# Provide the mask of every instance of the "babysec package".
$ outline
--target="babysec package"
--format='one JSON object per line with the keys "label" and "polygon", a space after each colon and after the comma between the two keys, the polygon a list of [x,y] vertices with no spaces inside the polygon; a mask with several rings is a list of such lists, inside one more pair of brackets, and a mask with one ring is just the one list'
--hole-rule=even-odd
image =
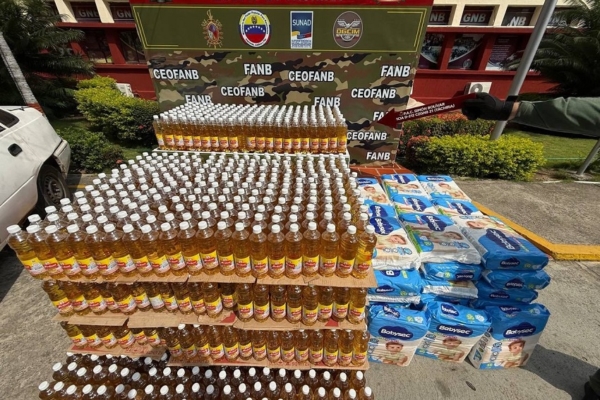
{"label": "babysec package", "polygon": [[511,368],[523,366],[528,362],[538,342],[550,316],[549,311],[542,304],[528,304],[530,305],[513,306],[486,307],[485,310],[490,317],[491,323],[491,328],[479,341],[477,345],[473,347],[469,355],[469,359],[476,368],[483,369],[496,369]]}
{"label": "babysec package", "polygon": [[416,354],[444,361],[455,362],[462,362],[469,353],[472,348],[487,331],[490,325],[490,320],[485,311],[475,310],[464,306],[442,302],[430,302],[427,309],[431,317],[427,333],[417,350]]}
{"label": "babysec package", "polygon": [[369,308],[368,319],[368,329],[371,336],[369,343],[368,354],[369,361],[402,366],[409,365],[430,324],[428,311],[417,311],[392,305],[374,305]]}
{"label": "babysec package", "polygon": [[427,193],[433,198],[437,198],[444,197],[457,199],[470,200],[470,199],[458,186],[450,176],[442,175],[419,175],[417,178]]}
{"label": "babysec package", "polygon": [[499,220],[483,216],[459,216],[453,218],[462,231],[482,255],[483,262],[486,269],[531,270],[539,270],[546,266],[549,260],[548,256],[520,235]]}
{"label": "babysec package", "polygon": [[470,264],[464,264],[456,262],[448,262],[444,263],[423,263],[421,267],[425,279],[429,280],[444,281],[478,281],[482,272],[482,268],[480,265]]}
{"label": "babysec package", "polygon": [[487,303],[491,305],[500,305],[520,303],[529,303],[533,301],[538,297],[538,293],[534,290],[524,288],[506,289],[498,289],[491,286],[483,280],[481,280],[475,284],[478,290],[478,300],[487,302],[485,303],[479,303],[478,308]]}
{"label": "babysec package", "polygon": [[492,270],[486,270],[482,273],[484,278],[493,288],[502,289],[524,289],[539,290],[543,289],[549,285],[551,278],[544,270],[532,271],[514,271]]}
{"label": "babysec package", "polygon": [[396,210],[399,214],[404,213],[423,213],[438,214],[438,211],[434,205],[434,204],[428,197],[424,196],[405,194],[396,194],[391,197],[393,203]]}
{"label": "babysec package", "polygon": [[478,299],[478,290],[472,281],[449,281],[431,280],[423,279],[423,294],[431,294],[467,299]]}
{"label": "babysec package", "polygon": [[372,178],[357,178],[357,184],[362,196],[365,200],[365,204],[369,205],[374,203],[379,204],[384,204],[391,205],[391,203],[387,196],[385,191],[376,179]]}
{"label": "babysec package", "polygon": [[409,213],[398,215],[406,230],[414,241],[416,248],[419,250],[422,262],[444,262],[453,261],[468,264],[480,264],[481,260],[480,254],[461,232],[459,228],[450,217],[440,215]]}
{"label": "babysec package", "polygon": [[471,215],[484,216],[474,204],[467,200],[439,197],[441,198],[434,198],[432,202],[437,210],[442,214],[449,216]]}
{"label": "babysec package", "polygon": [[389,195],[390,199],[394,199],[395,195],[402,194],[421,196],[428,197],[427,193],[420,183],[416,175],[410,174],[386,174],[381,177],[383,183]]}
{"label": "babysec package", "polygon": [[396,212],[394,207],[390,205],[380,204],[370,204],[368,207],[368,211],[369,217],[373,217],[388,218],[396,219]]}
{"label": "babysec package", "polygon": [[426,307],[429,303],[434,302],[444,302],[452,304],[458,304],[464,306],[469,306],[471,300],[469,299],[455,297],[451,297],[429,293],[422,293],[421,296],[421,301],[419,305],[421,307]]}
{"label": "babysec package", "polygon": [[376,270],[375,275],[377,282],[377,288],[368,288],[367,297],[369,301],[376,302],[401,303],[409,303],[418,304],[420,301],[420,296],[423,285],[421,277],[418,270]]}
{"label": "babysec package", "polygon": [[408,239],[408,235],[396,218],[389,218],[371,217],[370,224],[374,226],[377,239],[377,244],[374,250],[372,264],[374,269],[386,270],[387,269],[399,270],[406,269],[417,269],[420,265],[420,261],[418,252],[412,242]]}

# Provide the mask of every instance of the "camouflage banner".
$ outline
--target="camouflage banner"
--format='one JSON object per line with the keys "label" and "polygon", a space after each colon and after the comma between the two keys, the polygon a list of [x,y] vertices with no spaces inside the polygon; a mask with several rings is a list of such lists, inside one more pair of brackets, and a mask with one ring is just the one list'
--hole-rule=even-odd
{"label": "camouflage banner", "polygon": [[353,164],[385,164],[394,160],[399,138],[399,131],[371,122],[380,118],[390,110],[404,110],[411,93],[418,58],[430,10],[429,6],[314,7],[298,6],[244,6],[191,5],[138,3],[132,0],[132,8],[161,110],[167,110],[186,102],[281,104],[301,104],[339,106],[348,124],[348,150]]}

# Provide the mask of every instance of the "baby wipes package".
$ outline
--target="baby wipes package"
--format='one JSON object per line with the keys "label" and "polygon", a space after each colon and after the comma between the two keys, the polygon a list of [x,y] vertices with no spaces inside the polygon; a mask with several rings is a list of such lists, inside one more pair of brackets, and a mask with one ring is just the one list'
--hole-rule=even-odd
{"label": "baby wipes package", "polygon": [[456,199],[471,200],[458,186],[450,176],[442,175],[419,175],[417,178],[425,190],[432,198],[447,197]]}
{"label": "baby wipes package", "polygon": [[371,336],[368,349],[368,355],[369,361],[402,366],[409,365],[422,339],[426,333],[430,322],[428,311],[417,311],[392,305],[376,305],[370,306],[368,314],[368,329]]}
{"label": "baby wipes package", "polygon": [[483,215],[474,204],[467,200],[448,198],[442,197],[438,197],[431,200],[437,210],[442,214],[449,216],[472,215],[483,216]]}
{"label": "baby wipes package", "polygon": [[392,205],[386,194],[383,188],[380,184],[377,179],[373,178],[357,178],[358,189],[360,190],[362,196],[365,200],[365,204],[369,205],[374,203],[381,204],[385,204]]}
{"label": "baby wipes package", "polygon": [[546,266],[549,260],[548,256],[528,241],[498,219],[482,216],[463,216],[452,217],[453,219],[481,254],[485,268],[490,269],[529,270],[539,270]]}
{"label": "baby wipes package", "polygon": [[377,283],[377,288],[368,288],[367,296],[368,300],[372,302],[405,303],[419,304],[420,300],[420,296],[423,285],[421,277],[418,270],[375,270],[375,276]]}
{"label": "baby wipes package", "polygon": [[375,227],[375,233],[377,237],[377,244],[374,250],[374,255],[372,263],[373,268],[382,270],[389,269],[395,270],[408,269],[417,269],[420,265],[420,261],[418,252],[412,242],[408,239],[408,235],[396,218],[388,218],[372,217],[369,223]]}
{"label": "baby wipes package", "polygon": [[490,325],[490,320],[485,311],[475,310],[465,306],[441,302],[430,302],[427,309],[431,317],[427,333],[418,348],[416,354],[444,361],[455,362],[462,362],[469,353],[472,348],[487,331]]}
{"label": "baby wipes package", "polygon": [[394,196],[398,194],[404,194],[428,197],[427,193],[418,180],[416,175],[412,174],[386,174],[381,177],[383,183],[391,199],[393,200]]}
{"label": "baby wipes package", "polygon": [[454,261],[469,264],[481,264],[481,258],[480,254],[461,232],[459,228],[450,217],[442,215],[407,213],[405,214],[400,214],[399,217],[419,252],[422,262],[443,262]]}
{"label": "baby wipes package", "polygon": [[486,303],[479,302],[476,306],[480,307],[484,304],[497,305],[501,305],[519,303],[529,303],[533,301],[538,297],[538,293],[534,290],[525,288],[503,289],[498,289],[491,286],[485,280],[481,280],[475,284],[478,291],[478,300],[486,302]]}
{"label": "baby wipes package", "polygon": [[424,196],[404,194],[395,194],[391,199],[397,212],[399,213],[425,213],[438,214],[438,211],[432,202],[428,197]]}
{"label": "baby wipes package", "polygon": [[486,270],[482,273],[484,278],[493,288],[502,289],[524,289],[539,290],[543,289],[549,285],[551,278],[544,270],[532,271],[514,271],[492,270]]}
{"label": "baby wipes package", "polygon": [[433,280],[423,279],[423,294],[431,294],[467,299],[478,299],[478,290],[472,281],[453,281]]}
{"label": "baby wipes package", "polygon": [[483,369],[498,369],[524,366],[529,360],[538,342],[550,316],[549,311],[542,304],[530,304],[518,306],[508,306],[486,307],[485,311],[490,315],[491,328],[479,341],[477,345],[473,347],[469,355],[469,359],[476,368]]}
{"label": "baby wipes package", "polygon": [[421,267],[425,279],[429,280],[444,281],[478,281],[482,272],[482,268],[480,265],[470,264],[464,264],[456,262],[436,263],[427,262],[429,263],[422,263]]}
{"label": "baby wipes package", "polygon": [[374,217],[387,218],[396,219],[396,212],[394,207],[390,205],[380,204],[370,204],[368,207],[368,211],[369,217]]}
{"label": "baby wipes package", "polygon": [[426,307],[429,303],[434,302],[444,302],[452,304],[457,304],[465,306],[469,306],[471,300],[469,299],[439,295],[431,293],[422,293],[421,296],[421,301],[419,305],[421,307]]}

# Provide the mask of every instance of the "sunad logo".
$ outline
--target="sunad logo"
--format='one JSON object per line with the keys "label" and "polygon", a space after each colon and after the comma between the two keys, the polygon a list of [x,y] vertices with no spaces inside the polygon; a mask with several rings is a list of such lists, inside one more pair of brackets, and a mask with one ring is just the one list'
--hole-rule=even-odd
{"label": "sunad logo", "polygon": [[503,267],[507,267],[518,266],[520,265],[520,261],[518,259],[514,258],[509,258],[509,259],[501,261],[500,264]]}
{"label": "sunad logo", "polygon": [[446,304],[441,303],[441,309],[442,313],[449,315],[458,316],[459,314],[459,312],[453,306]]}
{"label": "sunad logo", "polygon": [[444,229],[447,225],[437,217],[432,215],[428,215],[424,216],[424,220],[425,219],[428,226],[431,230],[438,231],[443,231]]}
{"label": "sunad logo", "polygon": [[516,326],[512,327],[508,329],[504,332],[504,337],[509,338],[524,336],[529,336],[533,335],[536,331],[536,327],[527,322],[523,322]]}
{"label": "sunad logo", "polygon": [[508,237],[502,232],[498,230],[494,229],[487,229],[486,235],[489,239],[500,246],[505,248],[507,250],[514,251],[518,251],[520,247],[513,239]]}
{"label": "sunad logo", "polygon": [[440,324],[437,328],[438,332],[464,337],[468,337],[472,335],[473,331],[467,327],[458,325],[459,326],[452,326]]}
{"label": "sunad logo", "polygon": [[395,338],[405,340],[409,340],[413,338],[413,333],[402,327],[389,326],[385,326],[380,328],[378,332],[382,337],[387,338]]}
{"label": "sunad logo", "polygon": [[391,287],[386,285],[376,288],[375,291],[377,293],[387,293],[392,292],[395,290]]}
{"label": "sunad logo", "polygon": [[400,313],[396,310],[391,307],[384,305],[383,309],[384,313],[393,315],[394,317],[398,318],[400,317]]}
{"label": "sunad logo", "polygon": [[456,281],[460,281],[473,280],[474,278],[474,274],[470,272],[460,272],[455,275],[455,279]]}
{"label": "sunad logo", "polygon": [[520,280],[518,279],[514,279],[505,283],[505,287],[508,289],[513,288],[519,288],[519,289],[524,287],[524,283]]}

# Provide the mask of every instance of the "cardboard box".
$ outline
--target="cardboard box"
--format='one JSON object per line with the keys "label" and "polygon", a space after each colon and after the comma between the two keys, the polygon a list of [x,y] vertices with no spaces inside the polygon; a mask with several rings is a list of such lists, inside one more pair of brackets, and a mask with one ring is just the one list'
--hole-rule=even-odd
{"label": "cardboard box", "polygon": [[241,277],[235,274],[231,275],[225,275],[218,273],[219,274],[207,275],[209,274],[191,275],[189,277],[188,282],[198,282],[203,283],[203,282],[226,283],[248,283],[252,284],[256,282],[256,278],[251,275],[245,277]]}
{"label": "cardboard box", "polygon": [[65,317],[59,314],[55,315],[53,318],[54,321],[66,321],[70,324],[81,325],[108,326],[121,326],[128,320],[129,316],[121,313],[116,313],[106,312],[105,314],[99,315],[92,313],[83,316],[75,314],[69,317]]}
{"label": "cardboard box", "polygon": [[173,313],[164,312],[158,313],[149,312],[145,313],[137,312],[130,316],[128,322],[128,327],[133,328],[162,327],[176,327],[181,324],[186,324],[191,325],[195,324],[206,325],[225,325],[232,326],[237,319],[233,311],[226,310],[217,318],[212,318],[205,315],[197,315],[193,313],[189,314],[183,314],[179,312]]}
{"label": "cardboard box", "polygon": [[362,330],[366,330],[367,326],[365,321],[363,321],[359,324],[353,324],[346,320],[341,322],[337,322],[332,319],[326,322],[317,321],[317,323],[310,326],[299,323],[293,324],[285,320],[277,322],[269,318],[269,319],[264,322],[260,322],[253,320],[243,322],[243,321],[238,320],[233,324],[234,328],[239,329],[249,330],[284,331],[328,329],[341,329]]}
{"label": "cardboard box", "polygon": [[280,278],[275,279],[267,275],[267,276],[256,279],[258,284],[273,285],[299,285],[304,286],[308,285],[304,278],[306,278],[302,275],[296,278],[292,279],[285,276],[285,275]]}
{"label": "cardboard box", "polygon": [[252,367],[260,368],[261,367],[267,367],[273,369],[278,369],[282,368],[292,370],[299,369],[299,370],[322,369],[349,370],[368,370],[370,366],[368,362],[360,366],[351,365],[345,366],[333,365],[335,366],[329,366],[322,363],[316,364],[311,364],[308,362],[301,363],[294,361],[287,363],[281,361],[273,363],[266,359],[259,361],[252,359],[247,361],[238,359],[237,361],[231,362],[224,358],[217,360],[195,360],[179,359],[171,357],[166,365],[173,367],[200,366],[198,367],[215,366],[229,366]]}
{"label": "cardboard box", "polygon": [[336,275],[326,277],[319,275],[312,277],[304,277],[306,283],[316,286],[348,287],[351,288],[377,288],[377,282],[373,270],[371,270],[367,277],[363,279],[358,279],[351,276],[343,278]]}
{"label": "cardboard box", "polygon": [[136,343],[127,349],[124,349],[117,345],[117,346],[111,349],[107,349],[103,345],[98,347],[99,348],[83,347],[83,348],[72,345],[67,349],[67,352],[82,354],[110,355],[117,356],[124,355],[130,357],[149,357],[155,360],[160,360],[163,355],[166,351],[166,347],[153,348],[151,345],[140,345]]}
{"label": "cardboard box", "polygon": [[85,277],[77,279],[71,279],[65,276],[64,278],[56,279],[48,277],[43,280],[70,281],[76,283],[115,283],[119,284],[126,283],[134,283],[140,278],[139,274],[131,277],[120,276],[114,280],[105,280],[101,275],[95,280],[91,280]]}
{"label": "cardboard box", "polygon": [[178,283],[182,283],[187,281],[189,277],[188,273],[180,276],[174,275],[168,275],[164,277],[159,277],[155,275],[145,276],[147,277],[139,276],[137,282],[161,282]]}

